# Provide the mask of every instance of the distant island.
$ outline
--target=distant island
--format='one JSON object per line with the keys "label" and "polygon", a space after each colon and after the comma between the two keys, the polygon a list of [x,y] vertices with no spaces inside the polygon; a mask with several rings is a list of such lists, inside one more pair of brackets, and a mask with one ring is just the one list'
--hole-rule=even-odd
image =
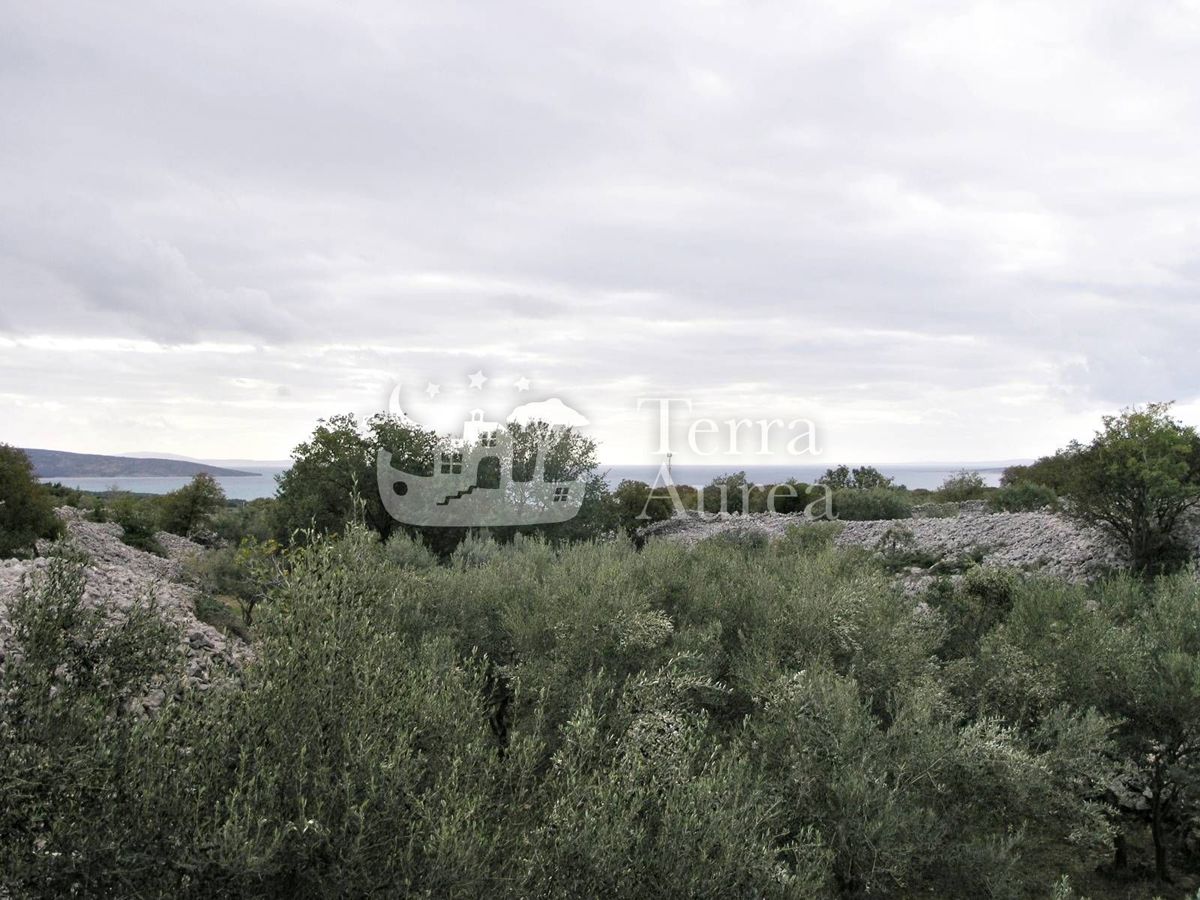
{"label": "distant island", "polygon": [[201,473],[225,477],[254,476],[258,473],[181,460],[157,458],[140,458],[76,453],[53,450],[22,448],[33,465],[38,478],[135,477],[160,477],[164,476],[189,477]]}

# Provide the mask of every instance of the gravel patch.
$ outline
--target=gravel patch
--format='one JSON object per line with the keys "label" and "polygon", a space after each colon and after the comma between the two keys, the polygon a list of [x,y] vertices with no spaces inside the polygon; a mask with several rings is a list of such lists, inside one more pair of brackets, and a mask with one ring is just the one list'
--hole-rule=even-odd
{"label": "gravel patch", "polygon": [[[1057,514],[1038,512],[989,514],[975,512],[949,517],[924,518],[884,521],[844,521],[835,542],[838,546],[858,546],[874,549],[888,530],[901,527],[911,532],[919,549],[947,558],[982,550],[982,565],[1027,570],[1076,581],[1089,581],[1125,563],[1123,554],[1105,535],[1077,524]],[[809,527],[814,523],[800,515],[753,514],[720,516],[705,521],[694,516],[678,517],[648,527],[642,534],[649,539],[669,540],[690,545],[718,534],[733,532],[757,532],[775,540],[793,527]]]}

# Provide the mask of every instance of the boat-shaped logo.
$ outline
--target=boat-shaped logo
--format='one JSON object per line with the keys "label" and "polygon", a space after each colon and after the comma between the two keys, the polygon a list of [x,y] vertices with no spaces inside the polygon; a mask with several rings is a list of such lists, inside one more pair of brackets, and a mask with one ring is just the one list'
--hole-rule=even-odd
{"label": "boat-shaped logo", "polygon": [[475,409],[464,426],[462,439],[447,440],[437,451],[432,475],[415,474],[392,467],[393,453],[381,448],[377,456],[378,485],[382,501],[389,514],[400,522],[415,526],[466,526],[471,527],[549,524],[567,521],[579,513],[584,497],[584,480],[550,481],[545,480],[546,456],[560,427],[530,430],[533,458],[522,467],[521,478],[514,477],[514,439],[511,430],[499,423],[485,421],[483,410]]}

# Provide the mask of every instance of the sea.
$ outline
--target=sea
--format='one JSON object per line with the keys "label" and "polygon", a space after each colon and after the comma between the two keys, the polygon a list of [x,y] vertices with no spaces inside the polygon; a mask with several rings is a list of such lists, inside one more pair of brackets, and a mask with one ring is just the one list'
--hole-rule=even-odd
{"label": "sea", "polygon": [[[708,484],[716,477],[743,470],[751,482],[763,484],[779,483],[791,478],[804,483],[813,483],[828,469],[829,465],[751,465],[745,466],[680,464],[671,466],[671,477],[675,484],[699,487]],[[998,485],[1004,467],[982,467],[968,463],[938,463],[921,465],[911,464],[876,465],[883,474],[894,478],[897,484],[913,488],[937,488],[951,475],[965,468],[980,473],[988,485]],[[192,479],[182,476],[145,476],[141,477],[64,477],[42,478],[44,482],[59,482],[70,487],[91,492],[120,491],[149,494],[164,494],[182,487]],[[249,476],[223,476],[215,478],[229,499],[247,500],[275,496],[277,477],[285,467],[262,467]],[[600,471],[612,487],[629,478],[653,484],[660,471],[659,464],[601,466]]]}

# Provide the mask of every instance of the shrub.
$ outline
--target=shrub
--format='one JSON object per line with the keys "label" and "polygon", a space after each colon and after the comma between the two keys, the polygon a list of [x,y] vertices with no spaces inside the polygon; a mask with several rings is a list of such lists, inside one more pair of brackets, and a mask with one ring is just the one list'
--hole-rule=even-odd
{"label": "shrub", "polygon": [[458,545],[450,557],[451,565],[460,568],[476,568],[484,566],[501,554],[501,547],[487,531],[472,530]]}
{"label": "shrub", "polygon": [[18,597],[10,612],[17,649],[0,663],[0,894],[15,896],[98,896],[128,894],[127,874],[137,872],[136,852],[154,852],[151,830],[137,814],[138,789],[123,767],[137,759],[131,748],[136,727],[132,704],[159,679],[178,670],[175,640],[148,597],[138,598],[132,606],[110,615],[83,603],[85,559],[62,546],[54,550],[48,566]]}
{"label": "shrub", "polygon": [[92,522],[103,523],[109,521],[109,511],[107,506],[102,498],[98,496],[92,496],[88,510],[88,516]]}
{"label": "shrub", "polygon": [[997,512],[1019,512],[1036,511],[1056,508],[1059,500],[1052,488],[1024,481],[998,488],[988,499],[990,508]]}
{"label": "shrub", "polygon": [[213,515],[208,524],[219,540],[227,544],[238,545],[245,538],[250,537],[260,542],[264,542],[278,536],[275,527],[275,511],[276,501],[272,498],[258,498],[248,501],[229,501]]}
{"label": "shrub", "polygon": [[904,492],[886,488],[863,489],[846,489],[838,491],[834,494],[834,510],[836,518],[851,521],[904,519],[912,517],[912,507]]}
{"label": "shrub", "polygon": [[743,513],[752,511],[747,507],[754,488],[744,471],[718,476],[702,489],[704,509],[709,513]]}
{"label": "shrub", "polygon": [[674,513],[674,504],[666,489],[662,487],[652,492],[649,484],[637,480],[623,479],[613,493],[613,501],[617,504],[620,523],[625,532],[631,535],[639,529],[653,523],[671,518]]}
{"label": "shrub", "polygon": [[[273,540],[259,541],[247,536],[238,547],[224,547],[191,555],[184,563],[185,574],[193,584],[219,606],[223,606],[222,600],[229,600],[236,604],[241,614],[240,627],[234,629],[239,636],[245,636],[245,629],[253,625],[254,610],[278,583],[285,563],[283,548]],[[208,603],[205,608],[216,613],[221,625],[226,625],[221,610]]]}
{"label": "shrub", "polygon": [[840,534],[844,527],[840,522],[813,522],[801,526],[793,525],[789,526],[779,545],[782,550],[794,550],[804,553],[830,549],[834,546],[835,538]]}
{"label": "shrub", "polygon": [[931,596],[932,605],[942,614],[947,624],[947,630],[940,652],[945,659],[956,659],[972,655],[977,649],[980,641],[991,629],[1007,618],[1014,601],[1017,585],[1015,578],[1008,570],[976,566],[969,569],[956,589],[948,594]]}
{"label": "shrub", "polygon": [[828,469],[818,482],[836,491],[845,489],[854,490],[872,490],[890,488],[894,487],[894,478],[886,476],[873,467],[865,466],[852,469],[845,465],[841,465],[837,467]]}
{"label": "shrub", "polygon": [[741,527],[737,528],[726,529],[706,539],[706,541],[747,551],[760,550],[768,545],[770,540],[768,533],[760,527]]}
{"label": "shrub", "polygon": [[232,597],[201,593],[196,597],[194,611],[197,619],[216,628],[224,634],[245,641],[252,640],[252,634],[245,621],[243,614]]}
{"label": "shrub", "polygon": [[86,497],[82,491],[64,485],[60,482],[53,483],[42,483],[41,486],[49,498],[52,506],[69,506],[82,509]]}
{"label": "shrub", "polygon": [[1019,465],[1007,467],[1002,474],[1000,482],[1002,488],[1024,483],[1036,484],[1048,487],[1060,496],[1065,493],[1073,476],[1076,459],[1083,449],[1082,445],[1074,441],[1065,448],[1050,456],[1043,457],[1028,465]]}
{"label": "shrub", "polygon": [[157,516],[153,501],[136,498],[129,494],[121,494],[111,501],[108,511],[108,517],[123,528],[122,541],[129,546],[161,556],[166,556],[166,552],[157,538],[157,531],[155,527]]}
{"label": "shrub", "polygon": [[188,581],[204,593],[214,596],[234,596],[244,589],[247,575],[244,569],[238,565],[236,558],[237,549],[229,546],[189,555],[183,563],[184,574]]}
{"label": "shrub", "polygon": [[[350,522],[363,522],[384,539],[401,527],[387,512],[379,495],[377,467],[380,450],[392,453],[392,467],[420,475],[432,475],[435,457],[446,438],[415,426],[408,420],[381,414],[361,425],[354,415],[339,415],[320,422],[310,438],[293,449],[292,466],[278,477],[278,490],[272,510],[278,540],[339,532]],[[583,480],[584,498],[579,513],[568,521],[538,528],[529,527],[498,529],[497,536],[508,540],[514,533],[536,531],[550,541],[590,540],[616,531],[621,525],[618,506],[596,469],[596,442],[572,430],[556,430],[542,422],[506,425],[514,447],[513,476],[518,479],[532,476],[535,446],[545,445],[544,476],[549,481]],[[444,559],[467,533],[466,528],[418,528],[426,545]]]}
{"label": "shrub", "polygon": [[772,503],[774,512],[780,514],[796,514],[804,512],[808,504],[813,498],[809,496],[813,487],[790,477],[787,481],[774,485],[763,485],[762,490],[762,505],[764,510],[771,511],[768,507],[768,500]]}
{"label": "shrub", "polygon": [[1179,565],[1189,557],[1175,529],[1186,512],[1200,504],[1200,436],[1192,427],[1183,425],[1170,416],[1170,404],[1152,404],[1144,408],[1130,408],[1118,415],[1105,417],[1103,426],[1089,445],[1073,453],[1070,471],[1067,514],[1080,521],[1105,531],[1127,548],[1135,570],[1151,575]]}
{"label": "shrub", "polygon": [[934,565],[939,559],[937,555],[920,548],[912,531],[902,526],[892,526],[881,536],[875,548],[884,567],[894,572],[913,567],[928,568]]}
{"label": "shrub", "polygon": [[32,553],[38,539],[57,537],[61,532],[61,525],[55,515],[50,495],[36,479],[32,464],[23,451],[0,443],[0,559],[20,554]]}
{"label": "shrub", "polygon": [[941,486],[937,490],[937,495],[940,501],[958,503],[983,498],[987,493],[987,487],[981,474],[975,471],[963,469],[945,479]]}
{"label": "shrub", "polygon": [[964,663],[967,701],[988,713],[1032,725],[1052,721],[1056,710],[1093,708],[1111,718],[1110,751],[1121,763],[1106,784],[1111,801],[1108,812],[1118,830],[1114,867],[1133,869],[1129,856],[1136,842],[1123,840],[1119,833],[1148,830],[1158,879],[1169,880],[1171,860],[1186,852],[1185,826],[1200,810],[1200,678],[1200,582],[1194,569],[1149,582],[1126,576],[1085,587],[1046,581],[1026,581],[1018,587],[1010,614],[982,642],[976,659]]}
{"label": "shrub", "polygon": [[913,506],[913,516],[923,518],[950,518],[957,517],[961,511],[960,504],[955,502],[926,502]]}
{"label": "shrub", "polygon": [[[1148,585],[1130,578],[1076,589],[979,568],[927,598],[932,609],[902,595],[865,553],[829,547],[837,523],[801,526],[769,545],[650,543],[638,553],[626,541],[561,545],[525,538],[501,545],[473,535],[451,565],[408,568],[414,545],[393,549],[361,525],[290,551],[258,619],[255,657],[232,682],[188,688],[168,652],[175,635],[85,618],[80,570],[60,567],[15,618],[29,664],[13,653],[0,672],[0,892],[15,896],[611,896],[878,897],[1044,896],[1049,883],[1090,874],[1111,850],[1106,818],[1141,827],[1103,799],[1114,783],[1161,804],[1156,838],[1173,861],[1194,802],[1200,584],[1192,571]],[[134,714],[156,671],[178,686],[152,718]]]}
{"label": "shrub", "polygon": [[417,538],[411,537],[401,532],[397,532],[388,539],[385,545],[385,555],[391,563],[403,569],[419,570],[432,568],[438,564],[438,558]]}
{"label": "shrub", "polygon": [[225,493],[212,476],[206,473],[198,473],[188,485],[162,496],[158,501],[159,523],[162,530],[186,537],[209,525],[215,513],[225,505]]}

